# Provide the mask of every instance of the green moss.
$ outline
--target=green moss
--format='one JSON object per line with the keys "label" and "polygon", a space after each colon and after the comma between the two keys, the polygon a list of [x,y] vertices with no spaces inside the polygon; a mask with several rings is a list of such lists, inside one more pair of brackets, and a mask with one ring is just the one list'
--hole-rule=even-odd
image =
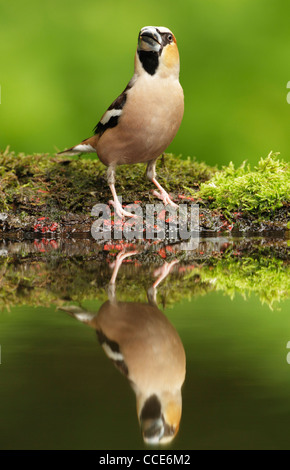
{"label": "green moss", "polygon": [[[163,305],[172,305],[184,299],[204,295],[212,291],[221,291],[232,299],[236,295],[248,296],[254,295],[271,308],[277,308],[278,304],[289,297],[290,289],[290,266],[287,260],[287,242],[276,243],[275,248],[254,242],[247,245],[242,241],[223,248],[221,252],[216,252],[211,241],[202,242],[197,252],[168,252],[167,261],[174,259],[179,260],[171,274],[158,287],[158,304]],[[90,248],[82,240],[71,245],[72,254],[66,253],[66,246],[60,245],[59,249],[45,252],[36,252],[42,243],[12,244],[8,249],[6,257],[0,256],[0,308],[7,308],[17,305],[60,305],[70,302],[80,303],[86,300],[97,299],[104,302],[107,298],[107,288],[112,272],[111,264],[115,258],[112,251],[105,253],[92,243]],[[156,244],[145,252],[141,252],[123,265],[118,274],[116,287],[118,299],[126,301],[146,301],[146,291],[156,279],[155,272],[164,262],[162,250],[155,251]]]}
{"label": "green moss", "polygon": [[[181,200],[198,202],[201,214],[200,225],[202,231],[218,232],[229,229],[224,220],[230,221],[230,230],[239,231],[250,231],[289,230],[290,180],[290,165],[271,152],[268,157],[260,160],[253,170],[246,163],[236,169],[232,163],[220,170],[190,158],[185,159],[167,153],[158,159],[157,166],[158,180],[172,195],[177,202]],[[17,231],[23,227],[25,232],[34,232],[35,218],[44,217],[59,224],[68,232],[74,230],[87,231],[91,211],[95,204],[108,202],[112,197],[106,179],[106,167],[98,160],[87,156],[66,158],[44,154],[34,155],[15,154],[7,149],[0,156],[0,211],[8,215],[6,231]],[[118,195],[122,195],[124,204],[140,200],[143,204],[157,202],[152,193],[155,186],[145,178],[145,164],[135,165],[123,165],[117,168],[116,189]]]}
{"label": "green moss", "polygon": [[[31,214],[38,212],[41,208],[44,214],[53,213],[55,217],[68,212],[79,213],[87,213],[98,202],[107,202],[111,197],[110,191],[106,181],[106,168],[98,159],[84,158],[66,158],[44,154],[34,155],[15,154],[7,149],[0,154],[0,211],[12,211],[18,213],[22,211]],[[160,181],[166,188],[174,193],[184,190],[184,181],[193,186],[209,179],[214,173],[216,169],[191,159],[182,159],[171,154],[167,154],[159,159],[157,166],[158,177]],[[128,203],[140,199],[150,200],[153,186],[145,177],[145,166],[141,164],[135,165],[123,165],[117,169],[117,192],[123,196],[123,200]]]}
{"label": "green moss", "polygon": [[250,257],[246,257],[242,259],[225,259],[219,260],[213,268],[210,266],[205,266],[200,272],[201,279],[205,283],[209,282],[213,284],[213,289],[217,291],[221,291],[232,298],[239,293],[245,298],[251,295],[257,295],[262,303],[266,303],[271,308],[279,302],[289,298],[290,286],[290,267],[285,264],[282,260],[278,260],[274,258],[264,258],[254,259]]}
{"label": "green moss", "polygon": [[290,201],[290,167],[288,163],[278,158],[278,154],[270,153],[266,159],[261,158],[257,165],[253,170],[245,162],[236,170],[232,162],[220,171],[216,172],[210,181],[201,184],[198,196],[210,202],[210,207],[215,208],[224,209],[228,212],[236,210],[245,211],[253,213],[263,213],[276,210],[284,205],[289,205]]}

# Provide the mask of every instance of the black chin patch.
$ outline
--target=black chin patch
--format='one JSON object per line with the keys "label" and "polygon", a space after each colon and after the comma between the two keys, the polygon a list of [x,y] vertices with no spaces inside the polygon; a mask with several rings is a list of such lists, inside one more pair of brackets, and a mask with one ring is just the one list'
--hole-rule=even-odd
{"label": "black chin patch", "polygon": [[157,52],[153,51],[145,51],[139,50],[141,51],[138,51],[139,58],[142,64],[145,71],[151,75],[154,75],[158,67],[159,63],[159,56]]}
{"label": "black chin patch", "polygon": [[153,395],[148,398],[144,404],[141,414],[140,418],[143,420],[149,419],[154,420],[160,419],[161,415],[161,405],[159,400],[156,395]]}

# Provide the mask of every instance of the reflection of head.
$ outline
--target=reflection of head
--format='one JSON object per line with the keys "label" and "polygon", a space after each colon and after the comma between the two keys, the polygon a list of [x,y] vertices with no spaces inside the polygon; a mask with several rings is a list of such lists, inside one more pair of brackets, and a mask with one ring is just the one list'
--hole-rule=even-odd
{"label": "reflection of head", "polygon": [[156,395],[151,395],[143,404],[141,411],[138,408],[138,400],[137,403],[137,410],[144,440],[147,444],[166,444],[172,441],[178,432],[181,415],[182,400],[181,397],[181,391],[179,388],[175,393],[167,392],[168,393],[163,392],[159,397]]}

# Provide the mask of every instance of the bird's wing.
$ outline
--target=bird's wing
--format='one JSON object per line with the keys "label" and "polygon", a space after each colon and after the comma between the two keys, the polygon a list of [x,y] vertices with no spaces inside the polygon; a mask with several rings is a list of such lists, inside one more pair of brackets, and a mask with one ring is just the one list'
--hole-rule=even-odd
{"label": "bird's wing", "polygon": [[127,92],[133,85],[133,80],[131,80],[125,89],[113,102],[109,107],[100,120],[94,129],[94,134],[102,135],[107,129],[117,126],[119,119],[122,114],[127,98]]}
{"label": "bird's wing", "polygon": [[121,352],[119,344],[115,341],[111,340],[105,335],[101,329],[96,330],[96,331],[99,342],[108,357],[112,360],[115,365],[123,375],[128,376],[129,372],[127,365],[125,362],[122,352]]}
{"label": "bird's wing", "polygon": [[84,140],[79,144],[64,151],[58,153],[58,155],[64,154],[71,155],[83,153],[87,153],[96,152],[96,146],[99,139],[106,130],[117,126],[119,119],[123,112],[124,107],[127,99],[127,92],[134,84],[136,80],[134,75],[124,90],[113,102],[109,107],[100,120],[94,129],[94,136]]}

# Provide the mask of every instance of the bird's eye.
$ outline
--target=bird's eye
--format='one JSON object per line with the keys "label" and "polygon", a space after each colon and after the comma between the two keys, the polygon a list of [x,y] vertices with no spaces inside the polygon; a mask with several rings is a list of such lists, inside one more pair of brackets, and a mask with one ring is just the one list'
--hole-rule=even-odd
{"label": "bird's eye", "polygon": [[168,41],[171,42],[173,41],[173,37],[172,34],[168,34],[167,37]]}

